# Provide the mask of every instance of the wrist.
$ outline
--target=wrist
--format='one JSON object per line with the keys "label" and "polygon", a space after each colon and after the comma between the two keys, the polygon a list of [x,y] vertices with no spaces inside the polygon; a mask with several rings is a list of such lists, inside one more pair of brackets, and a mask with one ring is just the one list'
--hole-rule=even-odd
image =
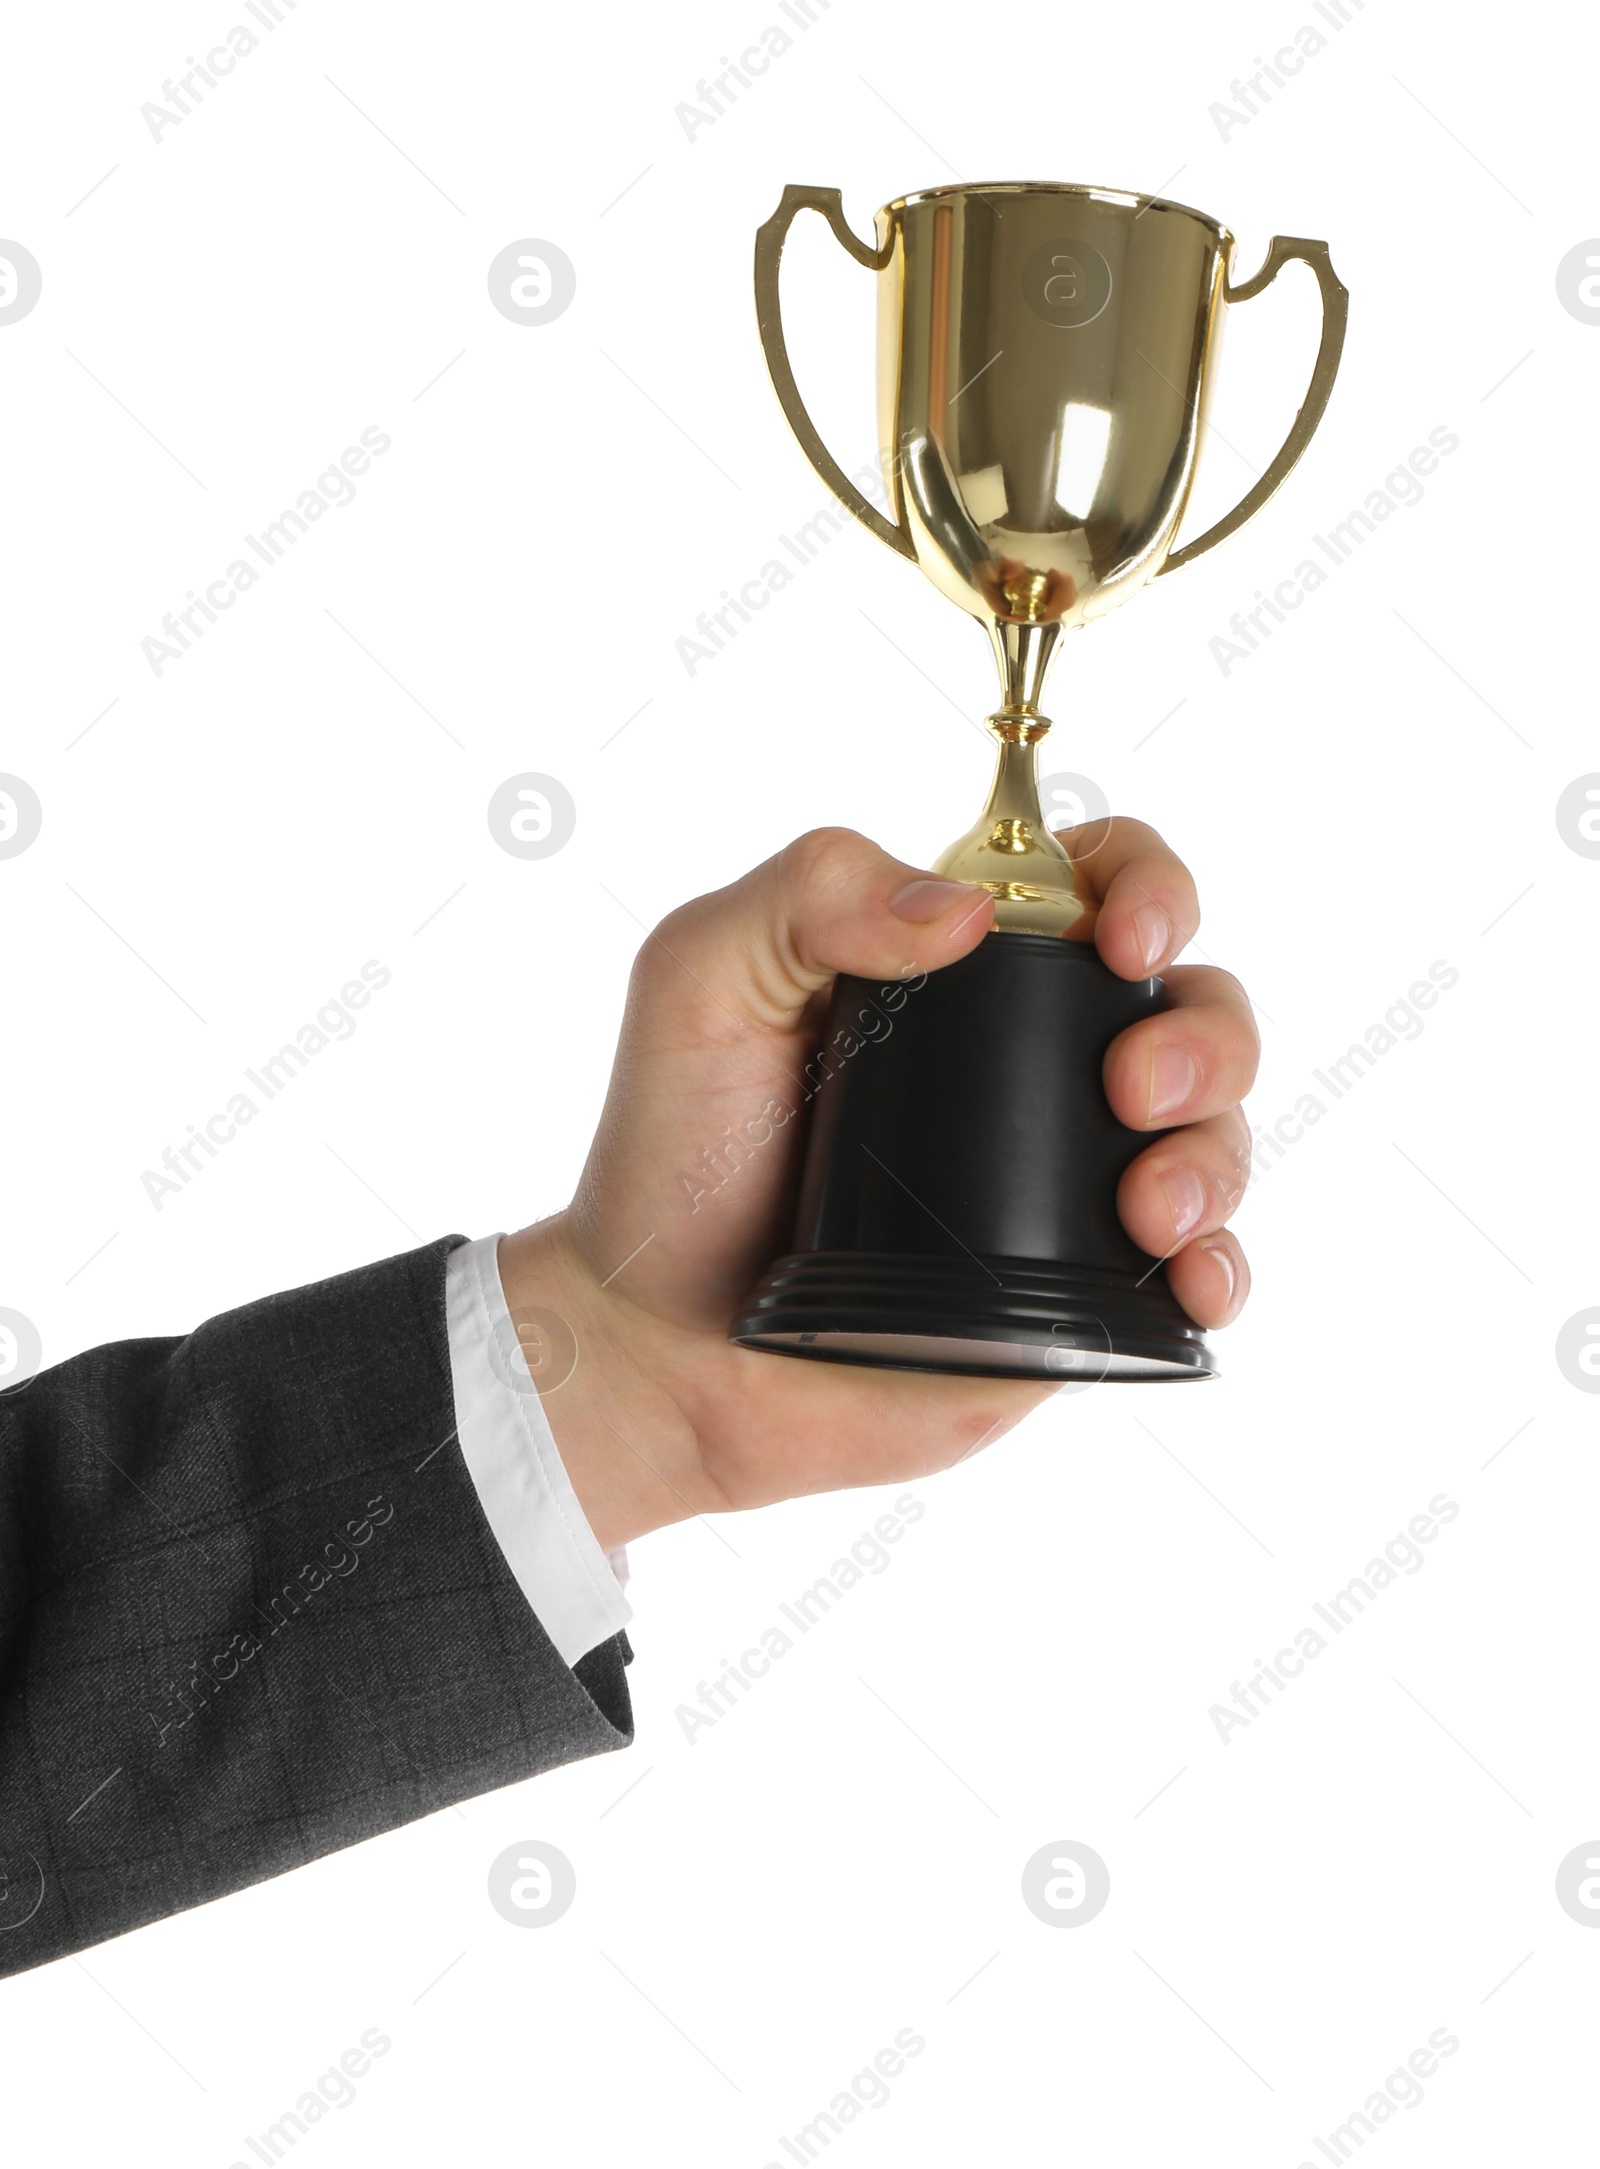
{"label": "wrist", "polygon": [[[506,1305],[526,1355],[540,1403],[578,1503],[602,1549],[612,1552],[650,1531],[684,1519],[705,1506],[692,1426],[647,1368],[652,1323],[609,1295],[590,1270],[569,1235],[564,1214],[507,1235],[498,1248],[498,1269]],[[534,1350],[552,1352],[547,1366],[541,1366]]]}

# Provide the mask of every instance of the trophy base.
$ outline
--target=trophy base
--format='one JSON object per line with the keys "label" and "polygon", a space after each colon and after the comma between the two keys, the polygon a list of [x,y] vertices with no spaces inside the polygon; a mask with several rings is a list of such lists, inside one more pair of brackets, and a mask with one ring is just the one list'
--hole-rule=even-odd
{"label": "trophy base", "polygon": [[729,1331],[745,1347],[806,1358],[892,1368],[1086,1383],[1179,1380],[1216,1374],[1203,1334],[1175,1300],[1162,1262],[1140,1250],[1121,1226],[1115,1199],[1121,1174],[1157,1134],[1126,1129],[1109,1109],[1101,1080],[1106,1050],[1118,1033],[1167,1007],[1160,980],[1121,981],[1087,942],[995,931],[963,959],[901,985],[838,979],[818,1061],[822,1066],[790,1248],[758,1281]]}
{"label": "trophy base", "polygon": [[1064,1266],[1041,1261],[832,1251],[792,1255],[776,1262],[757,1284],[729,1336],[741,1346],[802,1358],[899,1370],[1032,1379],[1062,1384],[1175,1382],[1217,1375],[1202,1329],[1189,1320],[1159,1274],[1142,1281],[1131,1271]]}

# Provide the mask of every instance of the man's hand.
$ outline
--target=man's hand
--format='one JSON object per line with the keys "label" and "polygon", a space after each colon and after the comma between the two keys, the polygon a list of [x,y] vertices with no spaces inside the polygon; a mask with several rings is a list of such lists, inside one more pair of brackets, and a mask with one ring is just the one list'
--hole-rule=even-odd
{"label": "man's hand", "polygon": [[[808,834],[734,884],[674,911],[648,939],[637,960],[605,1108],[572,1206],[502,1242],[499,1263],[509,1307],[557,1313],[577,1339],[576,1368],[543,1403],[581,1505],[606,1549],[693,1513],[752,1508],[806,1492],[889,1482],[947,1467],[1002,1433],[1054,1390],[1051,1386],[794,1361],[729,1345],[727,1323],[759,1272],[787,1247],[804,1130],[802,1069],[815,1050],[835,973],[890,980],[951,963],[977,946],[993,921],[987,893],[910,868],[850,831]],[[1221,1327],[1238,1314],[1250,1286],[1244,1255],[1226,1225],[1248,1178],[1250,1133],[1238,1103],[1253,1081],[1259,1042],[1241,986],[1220,969],[1186,966],[1164,972],[1173,1007],[1122,1032],[1106,1054],[1105,1087],[1115,1113],[1133,1129],[1172,1130],[1135,1159],[1118,1187],[1119,1214],[1136,1243],[1166,1264],[1173,1292],[1198,1324]],[[1130,981],[1163,969],[1198,929],[1199,909],[1189,873],[1148,826],[1118,818],[1069,831],[1064,838],[1099,905],[1095,939],[1104,962]]]}

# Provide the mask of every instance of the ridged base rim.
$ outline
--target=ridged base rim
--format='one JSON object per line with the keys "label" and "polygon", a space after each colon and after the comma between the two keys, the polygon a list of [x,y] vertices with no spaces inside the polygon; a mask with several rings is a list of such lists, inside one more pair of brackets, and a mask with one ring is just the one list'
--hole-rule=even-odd
{"label": "ridged base rim", "polygon": [[1180,1308],[1158,1268],[1143,1279],[1131,1272],[1004,1258],[952,1258],[833,1251],[782,1257],[763,1275],[730,1328],[729,1339],[745,1347],[807,1359],[951,1374],[1034,1378],[1064,1384],[1171,1382],[1217,1375],[1203,1332]]}

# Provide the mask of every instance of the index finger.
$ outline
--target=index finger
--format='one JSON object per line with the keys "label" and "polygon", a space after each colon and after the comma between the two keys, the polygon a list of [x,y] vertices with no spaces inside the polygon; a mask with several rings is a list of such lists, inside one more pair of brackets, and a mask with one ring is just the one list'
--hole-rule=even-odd
{"label": "index finger", "polygon": [[1106,817],[1055,832],[1072,858],[1089,901],[1099,907],[1094,936],[1100,957],[1117,975],[1130,980],[1148,976],[1177,955],[1198,930],[1201,918],[1195,886],[1187,868],[1150,825],[1128,817]]}

